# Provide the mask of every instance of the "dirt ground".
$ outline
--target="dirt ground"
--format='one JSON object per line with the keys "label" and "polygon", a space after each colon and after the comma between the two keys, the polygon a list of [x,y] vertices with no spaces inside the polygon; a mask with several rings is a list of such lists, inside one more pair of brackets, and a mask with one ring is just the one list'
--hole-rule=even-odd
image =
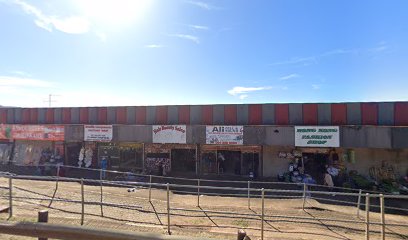
{"label": "dirt ground", "polygon": [[[265,199],[265,215],[274,217],[267,217],[264,226],[266,239],[363,239],[365,228],[364,219],[356,218],[356,208],[352,207],[323,204],[311,199],[307,200],[306,209],[302,211],[302,199]],[[237,229],[245,229],[252,240],[260,238],[261,216],[243,216],[238,214],[261,214],[261,199],[251,199],[251,209],[248,209],[247,198],[242,198],[211,196],[200,196],[200,207],[197,207],[197,195],[184,195],[170,193],[171,219],[171,231],[173,235],[198,236],[219,239],[236,239]],[[103,206],[103,218],[101,214],[101,206],[95,203],[100,202],[100,186],[85,185],[85,200],[96,204],[85,206],[85,215],[84,226],[107,229],[115,229],[144,232],[153,232],[167,234],[167,224],[166,191],[162,190],[152,190],[152,203],[148,201],[149,189],[137,189],[133,192],[128,192],[128,188],[103,186],[103,202],[128,205],[133,207],[121,207]],[[80,225],[81,211],[81,203],[54,201],[48,209],[51,200],[37,200],[29,198],[52,198],[55,188],[55,182],[47,181],[13,180],[13,190],[14,204],[12,221],[36,221],[38,210],[49,209],[49,223]],[[59,182],[55,198],[81,201],[81,188],[79,183],[65,182]],[[408,227],[386,226],[386,239],[408,239]],[[0,207],[8,207],[8,180],[0,177]],[[386,223],[403,224],[408,224],[408,216],[386,214]],[[370,239],[380,239],[380,226],[370,225]],[[370,213],[370,222],[380,222],[380,213]],[[331,218],[339,221],[315,220],[301,220],[300,217],[319,218]],[[20,237],[0,234],[0,239],[31,239]],[[358,220],[362,223],[343,223],[339,220]],[[4,221],[8,219],[8,213],[0,213],[0,219]],[[231,214],[210,213],[204,211],[224,211]],[[281,215],[296,216],[291,219],[285,218]],[[361,217],[366,214],[361,210]]]}

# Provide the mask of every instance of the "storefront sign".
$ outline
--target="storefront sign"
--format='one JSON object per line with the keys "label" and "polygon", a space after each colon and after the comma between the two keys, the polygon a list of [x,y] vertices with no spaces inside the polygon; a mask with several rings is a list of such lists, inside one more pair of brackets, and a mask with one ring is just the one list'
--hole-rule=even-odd
{"label": "storefront sign", "polygon": [[152,133],[153,135],[153,143],[176,143],[185,144],[186,142],[186,125],[155,125],[154,124]]}
{"label": "storefront sign", "polygon": [[206,126],[206,144],[228,145],[243,145],[243,126]]}
{"label": "storefront sign", "polygon": [[28,140],[38,140],[59,141],[64,141],[64,126],[56,125],[22,125],[4,124],[0,124],[0,139],[5,139]]}
{"label": "storefront sign", "polygon": [[84,141],[104,142],[108,142],[112,140],[113,132],[113,126],[111,125],[84,125]]}
{"label": "storefront sign", "polygon": [[339,137],[339,126],[317,127],[310,126],[305,127],[301,126],[295,126],[295,146],[306,147],[339,147],[340,138]]}

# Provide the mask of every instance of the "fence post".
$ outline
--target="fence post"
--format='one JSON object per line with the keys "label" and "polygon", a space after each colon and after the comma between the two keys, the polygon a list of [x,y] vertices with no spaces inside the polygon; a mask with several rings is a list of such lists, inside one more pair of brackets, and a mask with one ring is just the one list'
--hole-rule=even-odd
{"label": "fence post", "polygon": [[149,202],[151,202],[151,192],[152,184],[151,186],[152,182],[152,175],[150,175],[149,178]]}
{"label": "fence post", "polygon": [[81,207],[82,205],[81,214],[81,225],[85,224],[84,223],[84,187],[83,178],[81,178]]}
{"label": "fence post", "polygon": [[385,240],[385,212],[384,199],[384,195],[382,194],[380,194],[380,199],[381,221],[381,239],[384,240]]}
{"label": "fence post", "polygon": [[12,190],[12,176],[9,176],[9,220],[12,217],[13,213],[13,205]]}
{"label": "fence post", "polygon": [[57,180],[60,174],[60,165],[58,165],[57,168],[57,173],[56,171]]}
{"label": "fence post", "polygon": [[56,184],[54,192],[52,197],[48,206],[48,208],[50,208],[53,202],[53,200],[55,197],[56,193],[58,189],[59,178],[60,172],[60,165],[57,166],[56,177]]}
{"label": "fence post", "polygon": [[265,239],[264,238],[264,188],[261,189],[262,196],[262,200],[261,203],[262,201],[261,210],[262,208],[261,213],[261,240]]}
{"label": "fence post", "polygon": [[[42,210],[38,212],[38,222],[47,223],[48,221],[48,211],[46,210]],[[38,240],[46,240],[49,238],[40,238],[39,236]]]}
{"label": "fence post", "polygon": [[198,179],[197,182],[197,207],[200,207],[200,179]]}
{"label": "fence post", "polygon": [[369,221],[370,223],[369,219],[370,203],[370,194],[368,193],[366,193],[366,220],[365,218],[366,223],[366,227],[365,234],[366,240],[369,240],[370,236],[369,231]]}
{"label": "fence post", "polygon": [[359,215],[360,211],[360,207],[361,201],[362,190],[360,188],[359,192],[357,204],[357,218],[361,217],[360,216],[360,213]]}
{"label": "fence post", "polygon": [[170,227],[170,203],[169,188],[169,183],[165,184],[167,185],[167,228],[169,236],[171,234]]}
{"label": "fence post", "polygon": [[102,177],[103,179],[102,173],[102,169],[100,169],[100,206],[101,214],[102,218],[104,216],[103,209],[103,184],[102,179],[103,181]]}
{"label": "fence post", "polygon": [[303,183],[303,201],[302,210],[306,209],[305,208],[306,198],[306,187],[307,189],[306,183]]}
{"label": "fence post", "polygon": [[250,181],[248,181],[248,209],[250,209]]}

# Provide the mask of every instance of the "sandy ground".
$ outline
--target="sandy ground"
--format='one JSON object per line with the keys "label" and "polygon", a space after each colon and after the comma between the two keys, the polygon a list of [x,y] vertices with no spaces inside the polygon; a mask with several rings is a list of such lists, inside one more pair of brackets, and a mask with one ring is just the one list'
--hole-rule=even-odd
{"label": "sandy ground", "polygon": [[[278,217],[267,217],[264,224],[265,232],[265,239],[363,239],[365,228],[364,219],[356,218],[356,207],[350,207],[324,204],[308,199],[304,212],[301,199],[265,199],[265,215],[272,215]],[[170,193],[171,219],[171,231],[173,235],[182,235],[208,237],[216,239],[236,239],[237,229],[245,229],[252,239],[260,239],[261,216],[248,216],[244,217],[237,214],[261,214],[261,199],[251,199],[251,210],[247,206],[247,198],[242,198],[211,196],[200,196],[200,207],[197,207],[197,195],[183,195]],[[128,205],[132,208],[103,206],[103,218],[101,214],[101,207],[97,205],[85,205],[85,226],[97,228],[160,233],[167,234],[167,225],[166,190],[152,190],[152,203],[148,201],[148,189],[137,189],[133,192],[128,192],[127,188],[115,187],[103,187],[104,202]],[[49,209],[49,223],[80,225],[81,211],[81,204],[56,201],[48,208],[50,200],[36,200],[28,198],[52,198],[55,188],[55,182],[23,180],[13,180],[14,214],[11,221],[36,221],[38,210]],[[81,188],[79,183],[60,182],[55,198],[81,201]],[[386,239],[408,239],[408,227],[396,227],[386,226]],[[100,202],[100,186],[85,185],[85,201]],[[8,183],[6,178],[0,178],[0,206],[4,207],[8,206]],[[386,214],[386,223],[408,224],[408,216]],[[358,220],[362,223],[343,223],[339,221],[315,220],[305,220],[301,224],[299,217],[328,218],[339,220]],[[380,239],[380,226],[370,225],[370,239]],[[0,234],[0,239],[31,239],[27,238]],[[381,216],[377,213],[370,213],[370,221],[379,222]],[[231,215],[204,212],[204,210],[211,211],[226,211]],[[7,220],[9,213],[1,213],[0,220]],[[282,215],[296,217],[292,219],[282,218]],[[363,210],[360,216],[365,216]],[[184,210],[197,210],[195,212]]]}

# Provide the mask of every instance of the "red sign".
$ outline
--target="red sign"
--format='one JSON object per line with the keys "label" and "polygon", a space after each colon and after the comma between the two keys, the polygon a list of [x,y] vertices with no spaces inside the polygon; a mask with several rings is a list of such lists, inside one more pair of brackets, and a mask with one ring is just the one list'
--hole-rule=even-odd
{"label": "red sign", "polygon": [[59,141],[64,141],[64,126],[60,125],[16,125],[0,124],[0,139],[5,139],[28,140],[38,140]]}

